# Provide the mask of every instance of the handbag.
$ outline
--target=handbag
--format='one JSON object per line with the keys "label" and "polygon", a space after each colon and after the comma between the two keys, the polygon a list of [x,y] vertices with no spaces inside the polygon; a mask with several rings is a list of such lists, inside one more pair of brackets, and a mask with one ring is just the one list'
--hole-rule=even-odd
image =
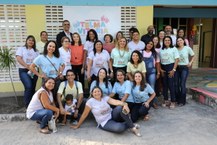
{"label": "handbag", "polygon": [[53,115],[50,121],[48,121],[48,127],[50,131],[51,129],[53,133],[57,132],[57,130],[55,118]]}

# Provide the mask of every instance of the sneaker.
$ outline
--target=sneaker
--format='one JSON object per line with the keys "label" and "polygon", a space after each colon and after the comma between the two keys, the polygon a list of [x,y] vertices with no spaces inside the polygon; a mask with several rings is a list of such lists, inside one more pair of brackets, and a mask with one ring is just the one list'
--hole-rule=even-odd
{"label": "sneaker", "polygon": [[139,131],[140,130],[135,127],[131,128],[130,131],[136,135],[136,136],[141,137],[141,135]]}

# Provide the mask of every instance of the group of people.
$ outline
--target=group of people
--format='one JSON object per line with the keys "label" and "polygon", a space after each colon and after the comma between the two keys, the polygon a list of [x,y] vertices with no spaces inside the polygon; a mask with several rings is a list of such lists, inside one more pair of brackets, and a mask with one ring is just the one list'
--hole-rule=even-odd
{"label": "group of people", "polygon": [[[172,35],[172,27],[169,25],[165,26],[165,30],[158,32],[159,36],[154,34],[154,28],[152,25],[147,28],[148,33],[144,35],[140,38],[140,34],[137,28],[133,27],[129,30],[130,39],[126,39],[121,31],[118,32],[114,40],[111,34],[104,35],[104,43],[98,39],[97,33],[94,29],[90,29],[87,33],[86,42],[82,44],[80,36],[77,32],[70,33],[70,23],[67,19],[62,22],[63,27],[63,31],[58,34],[56,41],[48,40],[48,35],[46,31],[40,32],[41,40],[37,44],[33,35],[27,37],[25,45],[17,49],[16,56],[19,66],[19,75],[25,89],[24,94],[24,101],[27,109],[26,113],[28,118],[36,121],[40,123],[40,133],[50,133],[47,124],[53,115],[63,124],[66,124],[66,120],[70,119],[75,122],[71,127],[75,129],[79,128],[89,113],[91,111],[96,120],[99,128],[109,131],[119,133],[129,128],[135,135],[140,136],[139,125],[135,123],[142,117],[145,120],[149,120],[148,112],[151,106],[158,109],[158,102],[156,96],[161,90],[159,86],[162,86],[164,100],[162,104],[163,107],[175,108],[176,102],[180,107],[186,104],[186,81],[189,69],[192,65],[194,58],[194,53],[190,47],[188,41],[185,37],[183,29],[178,30],[178,36]],[[90,97],[86,99],[84,96],[85,86],[84,88],[85,76],[88,83]],[[42,78],[42,86],[39,90],[35,92],[36,83],[38,78]],[[170,97],[169,99],[168,90],[170,91]]]}

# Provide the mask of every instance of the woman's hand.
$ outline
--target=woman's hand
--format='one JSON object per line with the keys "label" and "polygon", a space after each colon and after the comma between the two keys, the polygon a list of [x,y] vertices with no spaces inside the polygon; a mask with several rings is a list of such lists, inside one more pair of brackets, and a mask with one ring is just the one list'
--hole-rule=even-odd
{"label": "woman's hand", "polygon": [[114,74],[113,76],[113,72],[110,73],[110,78],[113,78]]}
{"label": "woman's hand", "polygon": [[170,71],[168,76],[171,78],[175,76],[174,75],[175,71],[173,70],[171,71]]}
{"label": "woman's hand", "polygon": [[149,108],[149,102],[145,102],[143,103],[146,108]]}
{"label": "woman's hand", "polygon": [[127,104],[128,103],[125,103],[122,109],[126,111],[128,115],[129,112],[130,114],[130,110]]}
{"label": "woman's hand", "polygon": [[165,71],[161,69],[160,68],[161,76],[164,77],[165,73],[164,75]]}
{"label": "woman's hand", "polygon": [[84,67],[82,67],[81,72],[81,74],[84,74]]}
{"label": "woman's hand", "polygon": [[54,116],[55,116],[55,120],[59,117],[59,113],[60,113],[59,109],[56,109],[59,111],[55,111]]}
{"label": "woman's hand", "polygon": [[71,125],[70,127],[73,129],[78,129],[80,127],[77,125]]}

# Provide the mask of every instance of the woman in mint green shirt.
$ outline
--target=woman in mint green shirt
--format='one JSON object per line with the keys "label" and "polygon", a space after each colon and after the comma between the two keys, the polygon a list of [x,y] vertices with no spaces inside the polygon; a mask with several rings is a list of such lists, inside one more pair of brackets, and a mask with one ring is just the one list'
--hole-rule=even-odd
{"label": "woman in mint green shirt", "polygon": [[[163,89],[164,103],[161,105],[164,107],[169,106],[171,110],[172,109],[175,108],[175,104],[176,100],[175,95],[175,87],[174,85],[175,81],[174,77],[176,70],[177,64],[178,66],[179,56],[178,51],[174,46],[173,48],[172,39],[170,36],[165,36],[163,40],[163,46],[159,53],[161,66],[161,73],[163,81]],[[168,88],[170,92],[171,102],[171,104],[168,100]]]}
{"label": "woman in mint green shirt", "polygon": [[180,57],[179,60],[175,76],[175,88],[176,100],[179,105],[180,106],[181,106],[185,105],[186,101],[186,82],[189,72],[189,67],[191,67],[194,59],[194,53],[192,49],[185,44],[185,39],[182,37],[178,37],[177,40],[177,46],[176,46]]}

